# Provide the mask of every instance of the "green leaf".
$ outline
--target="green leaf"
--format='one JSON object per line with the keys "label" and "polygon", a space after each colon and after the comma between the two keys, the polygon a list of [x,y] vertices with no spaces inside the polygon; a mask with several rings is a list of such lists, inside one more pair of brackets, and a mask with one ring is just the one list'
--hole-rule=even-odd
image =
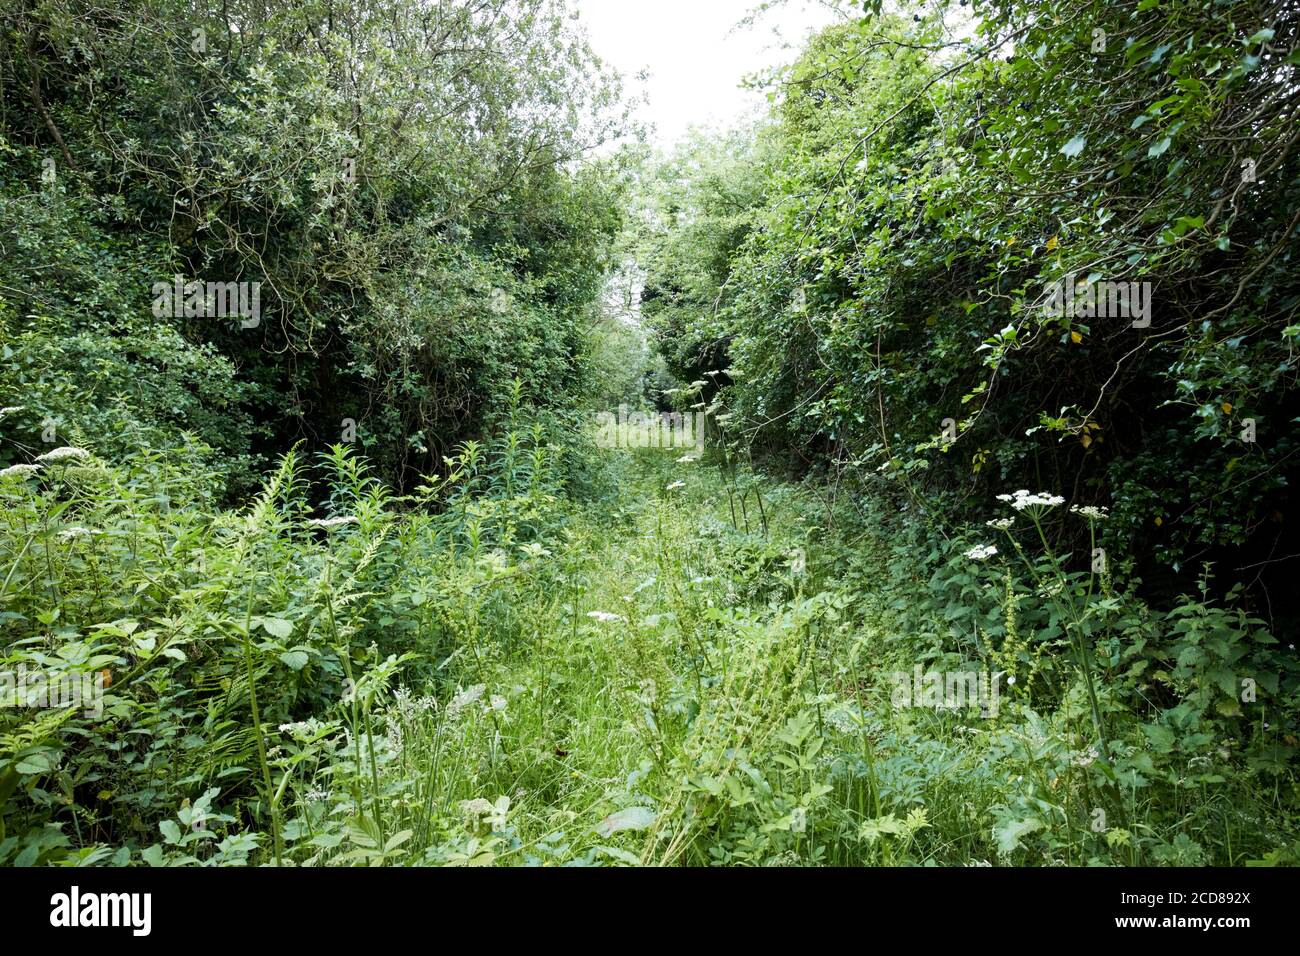
{"label": "green leaf", "polygon": [[258,619],[258,623],[268,634],[281,639],[286,638],[292,633],[293,627],[292,622],[279,618],[269,618],[263,617]]}
{"label": "green leaf", "polygon": [[657,814],[649,808],[637,806],[622,810],[608,816],[596,827],[596,832],[603,837],[622,830],[633,830],[646,829],[653,825],[657,818]]}
{"label": "green leaf", "polygon": [[1018,848],[1022,839],[1026,836],[1043,828],[1043,822],[1037,818],[1029,818],[1024,820],[1010,821],[995,829],[994,833],[1000,854],[1008,855]]}
{"label": "green leaf", "polygon": [[181,834],[180,829],[176,822],[171,820],[165,820],[160,823],[159,828],[165,840],[168,844],[175,845],[179,843],[181,838]]}
{"label": "green leaf", "polygon": [[282,652],[279,656],[279,659],[294,671],[301,671],[307,663],[309,659],[308,653],[302,650],[295,649]]}
{"label": "green leaf", "polygon": [[141,855],[143,860],[149,865],[153,867],[160,867],[164,865],[163,849],[161,845],[152,845],[142,851]]}
{"label": "green leaf", "polygon": [[1148,157],[1157,157],[1164,154],[1170,146],[1172,141],[1170,137],[1167,136],[1151,145],[1148,151]]}

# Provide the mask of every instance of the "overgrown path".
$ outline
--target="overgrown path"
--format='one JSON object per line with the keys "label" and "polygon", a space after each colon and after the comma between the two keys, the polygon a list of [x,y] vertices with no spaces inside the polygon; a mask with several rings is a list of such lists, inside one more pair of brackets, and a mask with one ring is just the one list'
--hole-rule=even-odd
{"label": "overgrown path", "polygon": [[[247,509],[215,515],[157,504],[183,494],[184,475],[126,483],[92,458],[59,473],[47,489],[11,485],[0,520],[10,541],[5,619],[29,635],[8,649],[10,661],[76,675],[92,667],[112,678],[96,715],[71,708],[22,713],[0,742],[1,857],[22,862],[385,864],[1104,864],[1284,861],[1295,836],[1264,695],[1249,737],[1233,736],[1233,715],[1211,710],[1185,673],[1214,675],[1215,653],[1258,653],[1255,625],[1225,608],[1195,602],[1158,615],[1085,576],[1050,578],[1057,559],[1037,554],[1023,513],[995,555],[980,543],[880,534],[869,501],[838,513],[831,533],[823,503],[808,490],[655,452],[610,453],[606,487],[594,486],[583,505],[553,493],[539,456],[509,432],[479,462],[467,447],[447,475],[423,491],[437,507],[400,507],[345,449],[334,449],[316,472],[328,517],[317,517],[304,462],[291,455]],[[1073,599],[1093,635],[1088,686],[1062,623]],[[1273,789],[1226,786],[1223,765],[1279,782]],[[1099,760],[1098,714],[1111,741],[1111,762]],[[1177,635],[1171,651],[1149,639],[1162,631]],[[75,500],[77,527],[58,517]]]}
{"label": "overgrown path", "polygon": [[[1007,675],[1033,681],[1039,655],[998,600],[1003,574],[980,577],[970,560],[954,554],[955,572],[941,584],[917,577],[924,558],[905,545],[890,554],[868,548],[858,533],[849,548],[823,529],[823,504],[802,491],[749,476],[736,486],[719,469],[643,453],[627,468],[618,505],[589,513],[567,527],[553,556],[563,571],[550,585],[505,590],[475,606],[470,621],[514,620],[475,646],[487,664],[481,685],[462,687],[450,706],[406,738],[403,760],[436,774],[439,811],[453,816],[458,806],[480,822],[479,862],[713,864],[938,864],[1199,862],[1218,856],[1221,849],[1157,827],[1159,783],[1134,769],[1159,770],[1138,744],[1121,745],[1130,758],[1117,772],[1099,763],[1084,687],[1078,680],[1058,707],[1034,684],[1034,697],[1017,692]],[[1287,832],[1261,821],[1276,809],[1234,807],[1224,794],[1207,789],[1162,798],[1202,822],[1202,833],[1254,824],[1262,842],[1286,843]],[[967,701],[925,700],[921,669],[971,676]],[[979,612],[973,640],[961,640],[963,611]],[[995,668],[1003,680],[1001,692],[984,681]],[[1127,740],[1156,731],[1129,725]]]}

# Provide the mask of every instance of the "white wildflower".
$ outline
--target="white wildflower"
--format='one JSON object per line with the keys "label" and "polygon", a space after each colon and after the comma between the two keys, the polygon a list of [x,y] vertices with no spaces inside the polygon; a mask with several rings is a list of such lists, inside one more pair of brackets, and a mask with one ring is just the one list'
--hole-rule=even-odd
{"label": "white wildflower", "polygon": [[1099,521],[1106,520],[1109,516],[1106,508],[1098,506],[1081,506],[1075,505],[1070,508],[1071,512],[1082,516],[1093,521]]}
{"label": "white wildflower", "polygon": [[1064,503],[1064,497],[1052,495],[1047,492],[1032,494],[1027,489],[1021,489],[1010,495],[998,495],[996,499],[1008,503],[1017,511],[1032,509],[1040,510],[1059,506]]}
{"label": "white wildflower", "polygon": [[507,700],[504,696],[494,694],[489,697],[489,709],[492,711],[504,711],[507,706]]}
{"label": "white wildflower", "polygon": [[981,561],[989,558],[997,554],[999,549],[994,545],[976,546],[965,552],[964,556],[969,559]]}
{"label": "white wildflower", "polygon": [[1080,751],[1072,756],[1071,762],[1074,766],[1083,767],[1087,767],[1097,759],[1099,755],[1095,747],[1089,746],[1086,750]]}
{"label": "white wildflower", "polygon": [[9,406],[0,408],[0,417],[4,417],[24,410],[24,406]]}
{"label": "white wildflower", "polygon": [[680,488],[685,487],[685,482],[681,481],[677,481],[668,485],[666,489],[668,491],[672,491]]}
{"label": "white wildflower", "polygon": [[62,446],[36,458],[37,462],[51,463],[69,460],[82,460],[90,457],[90,453],[86,450],[69,446]]}
{"label": "white wildflower", "polygon": [[0,478],[19,476],[25,476],[35,474],[41,470],[39,465],[31,464],[16,464],[0,470]]}
{"label": "white wildflower", "polygon": [[71,526],[59,532],[58,537],[62,541],[69,541],[81,538],[86,538],[103,533],[79,526]]}
{"label": "white wildflower", "polygon": [[330,529],[351,524],[356,523],[357,519],[353,516],[343,516],[325,519],[309,519],[306,523],[310,526],[326,529]]}
{"label": "white wildflower", "polygon": [[327,725],[315,718],[310,718],[300,722],[287,723],[279,725],[279,731],[300,740],[309,740],[316,736],[322,731],[328,729]]}
{"label": "white wildflower", "polygon": [[1008,518],[997,519],[986,522],[987,526],[996,530],[1007,531],[1014,525],[1016,519],[1008,517]]}
{"label": "white wildflower", "polygon": [[622,616],[604,611],[590,611],[585,615],[602,623],[620,622],[626,620]]}

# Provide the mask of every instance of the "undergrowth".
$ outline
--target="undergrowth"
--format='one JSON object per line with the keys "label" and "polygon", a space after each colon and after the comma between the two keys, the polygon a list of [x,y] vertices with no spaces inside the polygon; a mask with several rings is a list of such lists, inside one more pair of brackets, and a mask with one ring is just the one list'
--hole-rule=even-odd
{"label": "undergrowth", "polygon": [[[291,453],[245,510],[221,512],[181,463],[145,454],[123,464],[70,454],[0,479],[4,669],[99,678],[102,714],[81,707],[0,709],[0,862],[27,864],[562,864],[755,865],[1230,864],[1295,862],[1295,657],[1256,621],[1201,594],[1163,612],[1141,604],[1110,573],[1074,572],[1033,533],[1045,503],[1000,521],[1004,555],[975,539],[946,541],[868,513],[829,511],[805,490],[651,452],[610,455],[607,479],[621,494],[577,504],[567,494],[555,444],[542,428],[518,424],[450,459],[446,476],[398,499],[341,446],[312,462]],[[980,672],[996,681],[995,706],[937,706],[899,691],[929,673]]]}

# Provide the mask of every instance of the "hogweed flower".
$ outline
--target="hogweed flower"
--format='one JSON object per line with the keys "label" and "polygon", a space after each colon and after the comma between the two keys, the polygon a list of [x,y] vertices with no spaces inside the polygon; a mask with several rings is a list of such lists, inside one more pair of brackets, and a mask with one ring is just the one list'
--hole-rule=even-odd
{"label": "hogweed flower", "polygon": [[1099,506],[1081,506],[1075,505],[1070,508],[1071,512],[1082,516],[1092,521],[1099,521],[1106,520],[1109,516],[1106,508]]}
{"label": "hogweed flower", "polygon": [[997,519],[986,522],[987,526],[996,530],[1005,531],[1009,531],[1014,525],[1016,519],[1008,517],[1008,518]]}
{"label": "hogweed flower", "polygon": [[484,798],[479,797],[471,800],[466,800],[460,801],[460,806],[464,814],[468,817],[477,818],[491,813],[493,809],[493,805]]}
{"label": "hogweed flower", "polygon": [[1087,767],[1097,760],[1099,755],[1097,750],[1094,746],[1090,746],[1085,749],[1074,754],[1071,758],[1072,765],[1080,767]]}
{"label": "hogweed flower", "polygon": [[984,545],[975,547],[965,552],[964,556],[969,559],[980,561],[985,560],[997,554],[999,549],[994,545]]}
{"label": "hogweed flower", "polygon": [[355,516],[343,516],[325,519],[310,519],[306,522],[309,526],[327,529],[331,529],[342,526],[352,524],[358,522]]}
{"label": "hogweed flower", "polygon": [[40,471],[42,466],[34,464],[16,464],[0,470],[0,478],[32,475]]}
{"label": "hogweed flower", "polygon": [[53,463],[70,460],[83,460],[90,457],[90,453],[86,450],[70,446],[63,446],[37,457],[35,462],[46,463]]}
{"label": "hogweed flower", "polygon": [[1010,494],[998,495],[997,500],[1009,503],[1014,510],[1021,511],[1028,509],[1036,513],[1061,505],[1066,500],[1062,497],[1045,492],[1031,494],[1027,489],[1022,489]]}

